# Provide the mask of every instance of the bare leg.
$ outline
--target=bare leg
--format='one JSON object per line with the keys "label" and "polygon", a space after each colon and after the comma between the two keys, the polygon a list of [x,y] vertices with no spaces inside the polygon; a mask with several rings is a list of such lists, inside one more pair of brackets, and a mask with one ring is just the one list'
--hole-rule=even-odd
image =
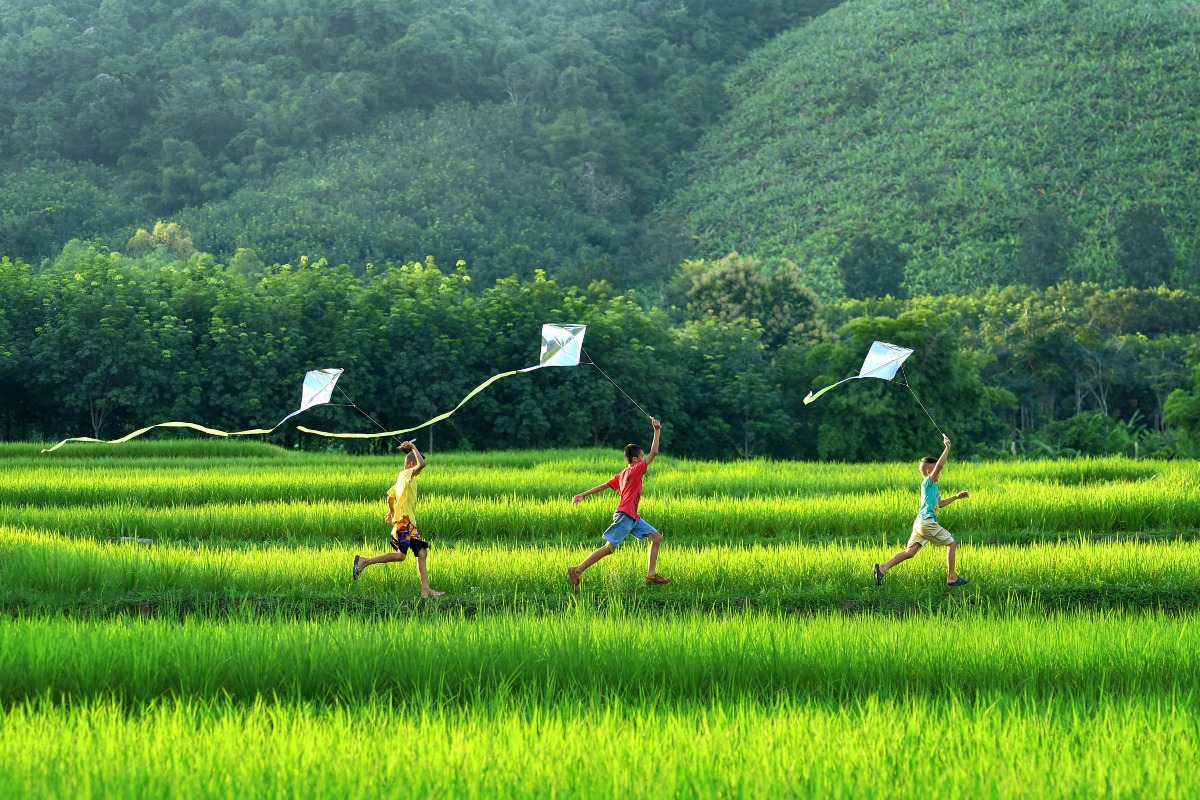
{"label": "bare leg", "polygon": [[955,570],[955,566],[957,542],[952,542],[947,549],[947,563],[948,573],[947,582],[952,583],[956,581],[958,576]]}
{"label": "bare leg", "polygon": [[569,583],[573,592],[579,593],[580,577],[582,572],[603,558],[615,552],[616,548],[608,542],[598,548],[586,557],[578,566],[568,567],[567,573]]}
{"label": "bare leg", "polygon": [[648,577],[652,577],[656,575],[656,566],[660,545],[663,538],[661,533],[648,534],[646,538],[650,540],[648,555]]}
{"label": "bare leg", "polygon": [[920,551],[920,544],[915,544],[902,551],[897,553],[880,567],[881,571],[885,572],[902,562],[912,558]]}
{"label": "bare leg", "polygon": [[427,548],[422,550],[416,555],[419,575],[422,587],[422,597],[439,597],[444,596],[444,592],[433,590],[429,585],[426,561],[428,550]]}
{"label": "bare leg", "polygon": [[398,562],[405,560],[405,555],[398,552],[390,552],[375,557],[367,558],[359,558],[358,563],[360,571],[373,564],[382,563]]}
{"label": "bare leg", "polygon": [[610,544],[606,543],[589,554],[574,570],[577,573],[581,573],[600,560],[614,553],[616,549]]}

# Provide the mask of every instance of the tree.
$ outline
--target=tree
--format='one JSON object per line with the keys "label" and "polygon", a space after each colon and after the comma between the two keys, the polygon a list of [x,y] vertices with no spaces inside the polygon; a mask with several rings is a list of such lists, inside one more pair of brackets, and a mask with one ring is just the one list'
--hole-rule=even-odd
{"label": "tree", "polygon": [[778,371],[768,358],[761,327],[755,323],[745,326],[709,318],[689,322],[676,334],[688,378],[681,387],[686,414],[677,436],[685,451],[710,458],[724,459],[731,455],[745,459],[761,455],[788,456],[793,424],[783,407],[783,395]]}
{"label": "tree", "polygon": [[682,287],[688,300],[687,307],[693,319],[702,320],[711,317],[724,324],[746,326],[755,321],[761,327],[763,342],[768,349],[774,350],[788,342],[816,336],[821,330],[817,314],[820,304],[814,292],[805,285],[803,272],[794,263],[781,258],[771,267],[764,267],[757,259],[734,253],[715,261],[689,261],[684,263],[673,280],[675,287]]}
{"label": "tree", "polygon": [[1165,232],[1167,221],[1160,206],[1144,205],[1131,208],[1123,214],[1116,230],[1118,245],[1118,263],[1124,274],[1127,285],[1145,289],[1165,285],[1170,281],[1176,262],[1176,257]]}
{"label": "tree", "polygon": [[1014,264],[1014,277],[1019,281],[1041,288],[1049,286],[1063,279],[1071,251],[1079,241],[1079,231],[1064,211],[1056,207],[1048,207],[1031,212],[1019,229],[1020,245]]}
{"label": "tree", "polygon": [[175,222],[165,223],[159,220],[154,225],[151,233],[140,227],[126,245],[130,255],[139,256],[151,253],[160,248],[166,253],[177,259],[184,260],[196,252],[191,234],[183,229]]}
{"label": "tree", "polygon": [[842,276],[844,293],[850,297],[858,298],[891,296],[898,297],[905,296],[902,284],[908,257],[899,247],[886,239],[868,235],[864,235],[855,238],[851,243],[849,250],[839,259],[838,266]]}
{"label": "tree", "polygon": [[67,433],[78,433],[70,427],[73,414],[87,422],[90,435],[98,438],[109,423],[126,424],[135,418],[144,401],[145,390],[161,366],[150,334],[141,276],[127,266],[119,256],[92,248],[54,263],[45,288],[50,309],[30,344],[31,363],[36,367],[41,390],[61,404],[67,412]]}

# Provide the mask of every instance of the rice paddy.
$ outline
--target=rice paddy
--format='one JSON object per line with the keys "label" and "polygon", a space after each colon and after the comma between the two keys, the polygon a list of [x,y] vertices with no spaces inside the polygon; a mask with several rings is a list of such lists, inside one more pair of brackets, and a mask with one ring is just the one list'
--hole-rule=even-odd
{"label": "rice paddy", "polygon": [[571,495],[607,480],[621,465],[618,450],[432,455],[420,482],[419,526],[431,539],[430,576],[446,597],[422,601],[413,563],[378,565],[351,581],[352,556],[384,552],[383,494],[399,466],[396,457],[294,454],[254,444],[197,441],[63,449],[43,456],[32,446],[0,446],[0,797],[498,797],[904,797],[937,794],[992,797],[1195,796],[1200,789],[1200,570],[1200,504],[1194,463],[1122,460],[949,464],[940,482],[945,493],[968,489],[972,497],[943,511],[943,522],[961,542],[958,568],[972,583],[948,590],[942,551],[925,551],[874,585],[869,567],[903,547],[916,503],[916,466],[655,461],[641,512],[666,534],[658,568],[672,584],[645,586],[646,548],[633,542],[586,573],[580,595],[568,592],[564,569],[593,549],[613,510],[613,494],[571,505]]}

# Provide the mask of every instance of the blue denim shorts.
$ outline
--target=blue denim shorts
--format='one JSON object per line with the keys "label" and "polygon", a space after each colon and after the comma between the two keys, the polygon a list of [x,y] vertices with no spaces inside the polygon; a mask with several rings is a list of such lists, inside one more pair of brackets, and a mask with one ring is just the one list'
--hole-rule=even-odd
{"label": "blue denim shorts", "polygon": [[648,534],[659,532],[643,519],[635,519],[620,511],[614,513],[612,523],[602,535],[604,539],[615,547],[619,547],[623,540],[630,534],[641,541]]}

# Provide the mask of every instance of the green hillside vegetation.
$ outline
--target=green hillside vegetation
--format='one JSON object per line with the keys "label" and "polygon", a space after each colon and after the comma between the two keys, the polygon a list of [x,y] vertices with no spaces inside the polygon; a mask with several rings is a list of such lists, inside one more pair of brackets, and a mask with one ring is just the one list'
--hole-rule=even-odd
{"label": "green hillside vegetation", "polygon": [[[382,120],[375,130],[284,163],[274,178],[252,184],[229,198],[178,214],[180,223],[217,252],[235,253],[239,248],[259,254],[324,253],[333,263],[362,264],[392,260],[419,261],[429,254],[453,263],[459,254],[470,254],[472,278],[480,282],[513,274],[531,277],[537,269],[560,271],[565,264],[619,250],[613,227],[600,219],[591,222],[575,204],[575,195],[561,171],[525,159],[515,152],[515,140],[522,135],[520,117],[504,106],[459,106],[441,108],[430,115],[412,112]],[[598,246],[587,248],[590,229]]]}
{"label": "green hillside vegetation", "polygon": [[[759,257],[786,257],[799,264],[821,296],[964,291],[984,284],[1021,282],[1044,286],[1065,278],[1115,285],[1195,287],[1200,251],[1196,209],[1200,207],[1200,106],[1200,11],[1194,3],[1171,0],[1098,0],[1086,3],[1051,0],[851,0],[757,51],[729,80],[733,109],[689,158],[676,194],[659,222],[696,242],[696,255],[716,258],[734,250]],[[880,286],[879,275],[896,277]]]}
{"label": "green hillside vegetation", "polygon": [[770,37],[833,5],[836,0],[696,0],[690,3],[552,0],[257,0],[243,4],[204,0],[167,0],[149,5],[128,0],[11,0],[0,12],[0,254],[35,262],[56,255],[70,238],[98,238],[119,249],[137,228],[182,214],[196,225],[197,247],[226,257],[245,246],[263,263],[286,263],[302,255],[355,264],[379,257],[461,259],[489,275],[542,266],[609,261],[622,269],[638,263],[644,216],[664,197],[672,164],[726,108],[723,82],[729,68]]}

